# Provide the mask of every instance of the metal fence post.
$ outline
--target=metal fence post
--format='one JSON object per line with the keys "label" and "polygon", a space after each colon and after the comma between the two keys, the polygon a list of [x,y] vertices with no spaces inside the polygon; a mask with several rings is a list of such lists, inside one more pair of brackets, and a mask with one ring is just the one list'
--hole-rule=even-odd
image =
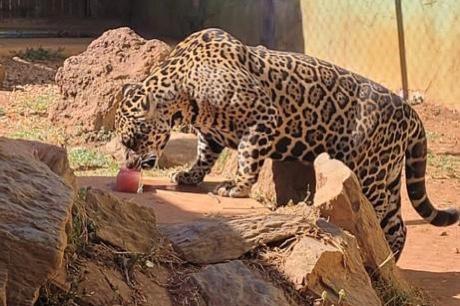
{"label": "metal fence post", "polygon": [[408,83],[407,68],[406,53],[405,44],[404,31],[403,16],[402,9],[401,0],[395,0],[396,15],[398,35],[399,54],[400,58],[401,77],[402,83],[403,98],[407,101],[408,97]]}

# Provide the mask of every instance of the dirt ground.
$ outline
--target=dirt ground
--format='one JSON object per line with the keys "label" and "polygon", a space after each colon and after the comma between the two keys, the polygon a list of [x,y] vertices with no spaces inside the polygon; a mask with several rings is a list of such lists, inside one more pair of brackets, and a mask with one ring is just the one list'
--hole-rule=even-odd
{"label": "dirt ground", "polygon": [[[460,228],[459,224],[449,227],[441,228],[432,226],[423,222],[420,217],[411,206],[405,191],[403,191],[403,215],[408,227],[408,236],[405,247],[398,265],[403,270],[404,274],[413,284],[422,288],[441,306],[453,306],[460,305]],[[426,103],[415,107],[422,119],[428,134],[428,143],[430,155],[427,179],[428,196],[437,207],[460,207],[460,112],[437,105]]]}
{"label": "dirt ground", "polygon": [[92,40],[91,38],[35,38],[33,39],[29,38],[25,39],[9,38],[2,38],[0,41],[0,56],[9,56],[15,52],[21,51],[27,48],[36,48],[42,46],[51,49],[55,49],[62,48],[65,55],[69,56],[77,54],[83,51]]}
{"label": "dirt ground", "polygon": [[[460,305],[460,227],[457,225],[446,228],[437,228],[424,223],[411,206],[404,189],[403,194],[403,214],[408,226],[408,237],[405,248],[398,265],[411,283],[423,289],[435,301],[435,305],[446,306]],[[75,139],[69,140],[61,133],[60,129],[49,124],[47,117],[47,107],[57,99],[57,90],[53,83],[52,72],[39,66],[19,64],[11,59],[11,54],[5,50],[12,46],[1,40],[0,45],[0,63],[6,67],[8,76],[7,87],[0,92],[0,136],[35,139],[67,146],[69,150],[73,149]],[[430,198],[437,207],[460,207],[460,115],[459,111],[427,101],[414,107],[423,119],[428,136],[429,147],[427,185]],[[156,211],[159,223],[171,223],[214,214],[232,214],[265,210],[259,204],[251,200],[240,200],[218,199],[207,194],[208,189],[181,189],[162,183],[163,187],[155,191],[148,191],[136,199],[152,206]],[[94,185],[110,189],[113,183],[114,165],[110,158],[102,155],[93,147],[82,153],[96,155],[84,155],[83,157],[97,156],[102,162],[85,168],[87,161],[79,155],[70,155],[71,163],[81,166],[79,174],[92,177],[82,177],[79,182],[83,185]],[[73,53],[84,49],[87,41],[73,41],[63,44],[61,40],[51,47],[63,47]],[[39,63],[55,71],[63,60],[54,60]],[[16,51],[26,46],[35,46],[41,42],[34,41],[22,44],[18,42],[13,46]]]}

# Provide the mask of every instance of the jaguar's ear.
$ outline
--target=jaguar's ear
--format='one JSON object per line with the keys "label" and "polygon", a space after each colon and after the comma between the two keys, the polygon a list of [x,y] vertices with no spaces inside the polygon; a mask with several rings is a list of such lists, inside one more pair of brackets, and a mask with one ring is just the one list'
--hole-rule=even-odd
{"label": "jaguar's ear", "polygon": [[146,96],[146,117],[147,119],[151,119],[155,116],[157,108],[158,102],[156,98],[155,97],[153,92],[149,92]]}

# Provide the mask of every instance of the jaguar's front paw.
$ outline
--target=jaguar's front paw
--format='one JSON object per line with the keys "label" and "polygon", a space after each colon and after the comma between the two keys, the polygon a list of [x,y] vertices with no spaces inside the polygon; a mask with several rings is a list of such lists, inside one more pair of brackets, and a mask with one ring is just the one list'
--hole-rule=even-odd
{"label": "jaguar's front paw", "polygon": [[172,174],[171,178],[171,182],[175,183],[179,185],[196,185],[202,182],[203,178],[203,176],[196,173],[185,171],[180,171],[173,174]]}
{"label": "jaguar's front paw", "polygon": [[220,196],[227,197],[240,198],[249,197],[249,192],[251,191],[246,188],[242,188],[236,185],[234,181],[225,181],[217,186],[213,193],[215,193]]}

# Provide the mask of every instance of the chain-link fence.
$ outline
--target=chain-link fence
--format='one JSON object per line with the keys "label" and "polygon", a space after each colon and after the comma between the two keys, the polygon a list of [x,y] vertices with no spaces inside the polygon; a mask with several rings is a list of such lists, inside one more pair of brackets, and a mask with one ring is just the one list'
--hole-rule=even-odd
{"label": "chain-link fence", "polygon": [[[443,103],[459,106],[460,88],[456,81],[460,75],[460,2],[453,0],[417,0],[409,1],[387,0],[306,0],[301,1],[305,44],[305,52],[345,67],[381,83],[399,93],[403,87],[403,80],[406,73],[410,99],[413,94]],[[407,63],[406,69],[400,65]]]}

